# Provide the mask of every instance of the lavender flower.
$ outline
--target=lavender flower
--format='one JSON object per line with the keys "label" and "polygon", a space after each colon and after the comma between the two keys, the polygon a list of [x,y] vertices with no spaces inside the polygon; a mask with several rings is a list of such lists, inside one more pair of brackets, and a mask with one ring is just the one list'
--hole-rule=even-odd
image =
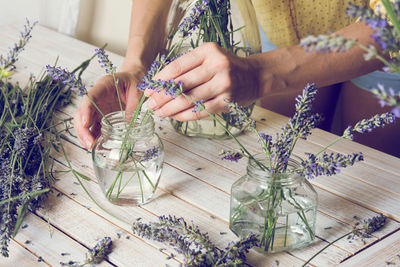
{"label": "lavender flower", "polygon": [[197,226],[187,223],[184,219],[170,216],[159,216],[159,222],[146,224],[139,221],[134,222],[132,229],[134,234],[161,242],[166,242],[173,246],[177,252],[183,255],[185,260],[185,266],[239,266],[244,263],[247,253],[249,249],[259,244],[258,237],[252,234],[236,242],[230,242],[225,249],[221,249],[215,246],[211,241],[207,233],[202,233]]}
{"label": "lavender flower", "polygon": [[347,39],[342,36],[339,36],[335,34],[331,34],[329,35],[309,36],[306,37],[301,40],[299,45],[305,47],[307,52],[315,51],[326,52],[343,52],[347,51],[355,45],[356,45],[356,40],[352,39]]}
{"label": "lavender flower", "polygon": [[192,112],[196,112],[201,111],[205,109],[205,107],[203,103],[204,103],[204,100],[201,99],[201,100],[196,101],[196,103],[192,111]]}
{"label": "lavender flower", "polygon": [[256,129],[256,121],[250,118],[250,115],[253,108],[253,106],[244,107],[235,102],[230,102],[232,101],[224,100],[228,103],[226,106],[229,110],[229,112],[223,114],[225,120],[230,124],[238,128],[243,128],[247,126],[248,126],[250,131],[251,129],[252,131]]}
{"label": "lavender flower", "polygon": [[355,132],[364,133],[369,132],[376,128],[381,127],[383,127],[394,122],[395,121],[395,117],[393,113],[387,112],[389,113],[378,114],[369,119],[364,119],[356,123],[355,127],[350,126],[346,128],[343,134],[343,137],[347,139],[351,139],[352,140],[354,138],[353,133]]}
{"label": "lavender flower", "polygon": [[91,264],[97,264],[101,263],[105,258],[106,260],[108,256],[112,251],[111,249],[112,245],[112,241],[110,237],[105,237],[99,241],[93,248],[89,250],[89,256],[87,260],[86,259],[86,263]]}
{"label": "lavender flower", "polygon": [[238,160],[242,158],[245,155],[241,152],[234,151],[228,150],[222,150],[219,155],[220,156],[222,160],[226,160],[234,162],[238,162]]}
{"label": "lavender flower", "polygon": [[26,23],[24,26],[24,31],[20,33],[20,38],[18,42],[14,44],[13,48],[10,48],[6,57],[4,58],[1,54],[0,57],[0,68],[2,71],[5,70],[11,70],[15,69],[15,65],[13,65],[17,62],[18,58],[18,55],[23,51],[26,44],[27,44],[31,37],[31,32],[33,28],[38,22],[36,20],[32,25],[28,19],[26,19]]}
{"label": "lavender flower", "polygon": [[179,26],[179,30],[182,36],[183,37],[187,37],[191,35],[193,31],[197,28],[200,22],[200,18],[203,13],[209,8],[209,0],[198,0],[195,4],[194,8],[192,10],[191,14],[187,17],[185,17],[183,21]]}
{"label": "lavender flower", "polygon": [[46,68],[48,75],[52,77],[53,81],[61,82],[63,84],[67,86],[72,90],[79,90],[80,94],[80,95],[84,95],[88,93],[85,86],[80,78],[78,78],[72,73],[67,70],[60,67],[51,66],[46,64]]}
{"label": "lavender flower", "polygon": [[145,162],[157,157],[160,155],[160,151],[159,147],[154,147],[140,153],[139,156],[139,161],[141,162]]}
{"label": "lavender flower", "polygon": [[380,103],[382,107],[385,106],[390,106],[394,108],[390,111],[397,117],[400,118],[400,92],[395,93],[397,92],[391,88],[387,89],[389,90],[385,90],[384,86],[382,84],[378,83],[377,88],[372,89],[372,93],[379,99],[380,99],[379,103]]}
{"label": "lavender flower", "polygon": [[340,172],[340,168],[344,168],[348,166],[352,166],[356,162],[363,161],[363,156],[361,152],[348,155],[344,155],[339,153],[335,154],[335,153],[328,154],[324,152],[321,156],[317,157],[313,154],[307,154],[308,159],[301,162],[302,168],[298,169],[297,172],[305,176],[310,179],[321,175],[325,175],[329,176],[334,175]]}
{"label": "lavender flower", "polygon": [[102,65],[100,66],[105,69],[106,73],[110,74],[114,74],[116,72],[116,68],[110,60],[108,56],[103,48],[97,48],[99,49],[95,49],[96,54],[98,58],[98,62]]}

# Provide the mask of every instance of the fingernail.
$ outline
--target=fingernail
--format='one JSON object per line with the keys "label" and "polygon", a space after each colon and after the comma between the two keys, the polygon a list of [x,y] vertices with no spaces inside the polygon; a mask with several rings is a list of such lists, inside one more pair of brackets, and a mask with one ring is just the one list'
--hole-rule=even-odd
{"label": "fingernail", "polygon": [[150,98],[148,102],[148,106],[150,109],[154,109],[157,105],[156,101],[154,99]]}
{"label": "fingernail", "polygon": [[156,116],[161,118],[165,116],[164,115],[161,109],[159,109],[155,111],[155,114]]}
{"label": "fingernail", "polygon": [[84,144],[86,148],[90,149],[92,145],[92,144],[88,137],[86,135],[83,139]]}

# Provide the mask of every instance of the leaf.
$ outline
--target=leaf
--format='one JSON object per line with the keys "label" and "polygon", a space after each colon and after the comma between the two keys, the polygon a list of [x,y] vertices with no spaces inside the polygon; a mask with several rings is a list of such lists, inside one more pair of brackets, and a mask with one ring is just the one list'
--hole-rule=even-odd
{"label": "leaf", "polygon": [[25,202],[20,211],[18,215],[17,221],[13,232],[12,237],[15,237],[21,225],[24,218],[25,214],[27,210],[28,202]]}
{"label": "leaf", "polygon": [[75,170],[72,170],[73,174],[74,173],[83,179],[88,181],[92,181],[91,180],[90,178]]}

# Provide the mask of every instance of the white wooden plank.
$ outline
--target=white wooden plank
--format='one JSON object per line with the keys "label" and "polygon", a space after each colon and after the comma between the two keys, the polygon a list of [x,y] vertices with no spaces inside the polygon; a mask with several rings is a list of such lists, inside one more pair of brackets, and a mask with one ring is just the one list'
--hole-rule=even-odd
{"label": "white wooden plank", "polygon": [[350,258],[341,264],[339,266],[347,266],[351,267],[356,266],[400,266],[400,231],[397,232],[389,236],[366,250],[362,251],[358,254]]}
{"label": "white wooden plank", "polygon": [[9,257],[4,257],[0,256],[0,266],[8,267],[13,266],[23,267],[42,266],[51,266],[42,261],[38,261],[38,257],[34,255],[24,248],[22,244],[21,245],[14,241],[11,241],[9,245],[10,255]]}
{"label": "white wooden plank", "polygon": [[[83,262],[88,251],[89,250],[46,222],[29,212],[24,218],[23,227],[19,231],[15,238],[15,240],[22,244],[32,252],[41,257],[50,265],[57,266],[62,262],[66,263],[71,260],[74,261]],[[113,266],[105,261],[104,261],[98,266]],[[62,253],[68,254],[63,257]]]}

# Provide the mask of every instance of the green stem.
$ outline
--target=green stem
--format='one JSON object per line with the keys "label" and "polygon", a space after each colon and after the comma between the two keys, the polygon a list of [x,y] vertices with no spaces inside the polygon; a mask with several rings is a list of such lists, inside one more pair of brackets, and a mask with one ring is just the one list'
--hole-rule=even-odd
{"label": "green stem", "polygon": [[345,234],[341,236],[333,241],[329,243],[323,248],[315,254],[302,265],[302,267],[304,267],[312,260],[323,251],[334,243],[343,238],[351,234],[353,231],[350,232]]}
{"label": "green stem", "polygon": [[391,21],[397,33],[398,38],[400,35],[400,23],[398,19],[398,17],[394,10],[392,3],[388,0],[381,0],[382,3],[387,13],[387,14]]}

